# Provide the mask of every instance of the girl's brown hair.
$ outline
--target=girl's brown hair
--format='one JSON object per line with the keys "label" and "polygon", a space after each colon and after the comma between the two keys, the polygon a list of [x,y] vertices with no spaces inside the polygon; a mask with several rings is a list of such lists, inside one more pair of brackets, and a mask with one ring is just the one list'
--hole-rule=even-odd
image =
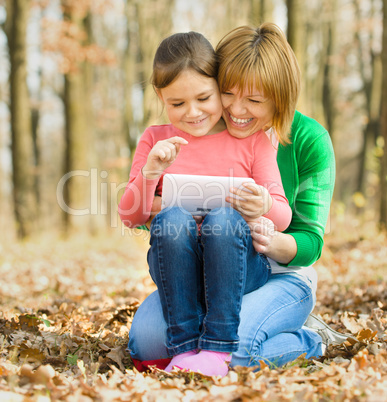
{"label": "girl's brown hair", "polygon": [[273,127],[281,144],[290,143],[289,137],[291,125],[299,96],[301,82],[299,66],[294,53],[280,28],[272,23],[265,23],[257,28],[246,26],[238,27],[223,37],[216,48],[219,65],[218,74],[218,82],[221,94],[235,87],[242,92],[246,90],[253,91],[256,87],[267,97],[271,98],[275,105],[275,111],[273,119]]}
{"label": "girl's brown hair", "polygon": [[151,82],[155,89],[161,89],[166,87],[174,81],[182,71],[190,69],[204,76],[217,79],[217,58],[213,46],[202,34],[193,31],[184,33],[176,33],[164,39],[160,44],[155,54],[153,65],[153,72]]}

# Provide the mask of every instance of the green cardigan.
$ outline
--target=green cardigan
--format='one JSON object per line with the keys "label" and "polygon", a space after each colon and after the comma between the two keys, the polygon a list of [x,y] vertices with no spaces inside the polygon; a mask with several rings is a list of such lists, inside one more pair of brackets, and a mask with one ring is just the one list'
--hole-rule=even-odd
{"label": "green cardigan", "polygon": [[[279,145],[277,160],[286,196],[292,209],[293,214],[291,223],[284,232],[293,236],[297,244],[297,253],[295,257],[287,266],[308,266],[313,264],[321,255],[323,244],[323,237],[328,217],[335,179],[335,161],[333,149],[329,134],[318,122],[296,111],[291,128],[291,143],[285,146]],[[146,225],[139,228],[147,230]]]}
{"label": "green cardigan", "polygon": [[323,244],[323,237],[328,217],[335,181],[335,159],[331,140],[327,131],[316,121],[296,111],[291,128],[291,144],[284,146],[280,145],[278,150],[277,159],[285,192],[293,213],[292,221],[289,226],[284,232],[293,236],[297,244],[297,255],[287,266],[308,266],[314,263],[321,255]]}

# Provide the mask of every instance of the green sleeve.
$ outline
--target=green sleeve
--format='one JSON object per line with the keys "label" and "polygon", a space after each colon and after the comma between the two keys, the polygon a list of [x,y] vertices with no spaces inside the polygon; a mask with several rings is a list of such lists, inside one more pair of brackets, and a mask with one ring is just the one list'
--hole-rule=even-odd
{"label": "green sleeve", "polygon": [[[287,195],[292,208],[293,215],[291,223],[284,233],[292,235],[297,243],[297,253],[295,257],[287,266],[311,266],[321,255],[323,244],[323,238],[329,214],[335,179],[335,159],[331,140],[328,133],[323,127],[313,120],[304,116],[300,120],[299,128],[290,147],[293,148],[292,155],[294,169],[293,174],[293,180],[290,180],[292,187],[287,189]],[[285,182],[286,177],[282,180]]]}
{"label": "green sleeve", "polygon": [[136,228],[137,229],[141,229],[142,230],[149,231],[149,230],[146,225],[142,225]]}

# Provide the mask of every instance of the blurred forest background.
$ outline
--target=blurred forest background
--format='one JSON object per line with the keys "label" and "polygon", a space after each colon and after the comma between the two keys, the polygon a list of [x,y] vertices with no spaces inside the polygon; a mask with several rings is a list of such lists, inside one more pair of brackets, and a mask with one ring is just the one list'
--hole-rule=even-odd
{"label": "blurred forest background", "polygon": [[380,228],[387,225],[387,155],[384,151],[387,138],[387,0],[86,0],[0,0],[0,236],[8,239],[27,238],[40,233],[67,233],[72,230],[96,234],[110,230],[125,233],[117,214],[117,204],[128,179],[131,160],[138,140],[146,125],[164,123],[162,109],[149,83],[153,55],[160,41],[170,33],[193,30],[203,33],[215,47],[221,37],[236,26],[247,24],[257,25],[265,21],[275,22],[283,29],[298,58],[302,72],[303,88],[298,110],[316,119],[327,128],[333,140],[337,161],[337,179],[331,215],[341,221],[350,220],[360,227],[371,222]]}

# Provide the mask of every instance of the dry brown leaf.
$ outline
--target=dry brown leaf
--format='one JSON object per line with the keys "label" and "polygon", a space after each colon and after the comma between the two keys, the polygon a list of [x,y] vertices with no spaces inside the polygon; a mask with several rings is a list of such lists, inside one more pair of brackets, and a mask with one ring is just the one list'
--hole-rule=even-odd
{"label": "dry brown leaf", "polygon": [[51,381],[52,379],[56,374],[55,370],[49,365],[41,366],[35,371],[34,371],[32,366],[25,364],[20,369],[20,375],[23,376],[27,377],[33,382],[37,384],[41,384],[45,385]]}
{"label": "dry brown leaf", "polygon": [[372,340],[377,334],[377,331],[374,331],[374,332],[367,328],[368,329],[363,329],[358,333],[357,338],[360,342],[368,341]]}
{"label": "dry brown leaf", "polygon": [[125,368],[122,361],[123,361],[125,350],[122,346],[120,346],[111,350],[106,356],[107,357],[114,361],[116,363],[117,363],[121,371],[125,371]]}
{"label": "dry brown leaf", "polygon": [[367,366],[368,362],[368,353],[367,349],[365,349],[361,351],[353,358],[357,363],[360,370],[364,369]]}
{"label": "dry brown leaf", "polygon": [[349,315],[351,314],[347,312],[345,312],[341,318],[341,321],[344,325],[352,334],[356,334],[362,330],[363,328],[357,321],[355,317]]}

